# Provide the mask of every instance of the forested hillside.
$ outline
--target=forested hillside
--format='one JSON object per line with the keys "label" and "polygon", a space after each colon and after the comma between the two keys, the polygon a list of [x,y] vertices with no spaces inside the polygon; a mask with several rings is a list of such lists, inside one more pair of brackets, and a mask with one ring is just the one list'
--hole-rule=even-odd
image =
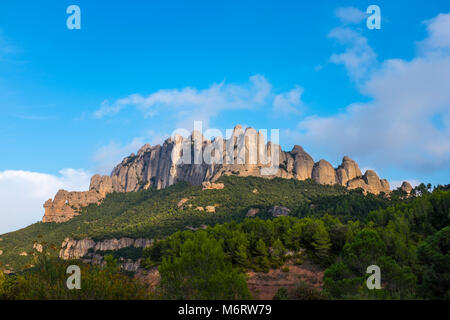
{"label": "forested hillside", "polygon": [[[224,183],[225,188],[221,190],[202,190],[202,187],[179,183],[166,189],[158,190],[153,189],[135,192],[109,194],[101,205],[91,205],[82,209],[80,215],[65,223],[37,223],[12,233],[1,235],[0,248],[4,253],[0,256],[0,262],[4,266],[9,264],[16,272],[31,262],[31,257],[19,254],[32,252],[33,241],[45,242],[59,246],[66,237],[78,239],[90,237],[96,240],[111,238],[130,237],[161,238],[188,227],[197,227],[232,221],[242,221],[250,208],[261,208],[260,217],[270,217],[266,210],[275,205],[281,205],[290,209],[293,214],[308,214],[308,206],[315,200],[319,205],[323,197],[335,197],[357,193],[357,191],[349,191],[343,187],[320,185],[310,180],[306,181],[279,179],[270,180],[252,177],[222,177],[220,182]],[[368,206],[372,209],[385,203],[381,200],[370,200]],[[215,212],[199,211],[199,207],[204,209],[208,206],[215,206]],[[189,199],[183,206],[178,206],[181,199]]]}
{"label": "forested hillside", "polygon": [[[234,274],[231,288],[241,288],[245,282],[242,274],[247,270],[264,271],[281,267],[286,260],[294,260],[299,266],[307,259],[325,268],[323,292],[319,292],[303,283],[299,283],[300,289],[290,293],[279,293],[283,298],[323,299],[450,299],[450,191],[436,190],[409,201],[372,211],[364,218],[344,223],[336,216],[328,214],[314,218],[279,217],[272,220],[248,219],[241,223],[232,222],[195,232],[189,231],[179,232],[145,250],[143,266],[150,269],[158,264],[161,278],[158,294],[165,298],[202,299],[209,296],[223,299],[232,298],[238,289],[218,291],[214,289],[231,283],[222,273]],[[382,290],[368,290],[366,268],[372,265],[379,265],[382,276]],[[239,295],[245,297],[247,292],[241,289]]]}
{"label": "forested hillside", "polygon": [[[43,272],[55,272],[63,278],[65,262],[45,259],[45,269],[39,256],[19,254],[31,252],[34,241],[47,243],[55,254],[65,237],[101,239],[127,237],[160,239],[150,247],[134,254],[142,255],[142,267],[149,269],[158,268],[161,281],[150,293],[141,287],[137,289],[135,298],[202,299],[206,298],[231,299],[252,297],[246,283],[246,272],[264,272],[282,267],[288,261],[300,266],[307,261],[315,264],[324,270],[323,290],[317,290],[299,282],[296,291],[281,290],[276,294],[276,299],[351,299],[370,298],[393,299],[449,298],[450,257],[449,246],[450,192],[447,187],[438,187],[432,192],[424,185],[415,188],[410,196],[399,190],[387,195],[364,195],[361,190],[348,190],[340,186],[321,185],[309,180],[305,181],[248,177],[222,177],[220,182],[226,186],[219,190],[207,190],[182,183],[165,189],[110,194],[101,205],[84,208],[79,216],[65,223],[38,223],[18,231],[0,236],[0,244],[2,269],[13,270],[17,275],[1,275],[0,292],[6,298],[17,298],[15,291],[20,284],[25,287],[21,294],[33,293],[29,298],[50,298],[44,291],[36,293],[35,286],[51,286]],[[116,298],[129,298],[134,296],[128,291],[119,289],[130,280],[113,267],[102,270],[92,266],[92,283],[100,283],[110,278],[117,279]],[[382,290],[368,290],[365,285],[367,266],[377,264],[382,270]],[[289,216],[274,217],[273,206],[282,206],[289,209]],[[72,296],[60,288],[60,296],[67,298],[83,298],[82,293]],[[100,298],[109,296],[104,291],[90,292]],[[109,267],[116,265],[113,256],[106,256]],[[22,273],[26,264],[35,264],[34,268]],[[253,214],[248,217],[249,209],[254,209]],[[199,228],[206,230],[191,231]]]}

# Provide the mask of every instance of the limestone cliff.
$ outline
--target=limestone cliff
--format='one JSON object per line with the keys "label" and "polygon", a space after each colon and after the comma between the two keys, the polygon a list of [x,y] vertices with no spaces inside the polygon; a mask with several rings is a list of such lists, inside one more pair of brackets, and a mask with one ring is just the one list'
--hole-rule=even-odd
{"label": "limestone cliff", "polygon": [[44,204],[45,214],[42,221],[45,222],[58,222],[58,223],[67,221],[71,219],[78,214],[79,209],[90,204],[96,203],[98,204],[104,197],[107,193],[102,194],[94,190],[92,190],[85,192],[70,192],[63,190],[59,190],[52,201],[52,199],[47,200]]}
{"label": "limestone cliff", "polygon": [[59,257],[65,260],[74,259],[79,259],[84,257],[91,251],[94,253],[98,251],[116,251],[127,247],[144,248],[151,245],[154,241],[151,239],[146,239],[142,238],[136,239],[127,238],[113,239],[108,239],[101,241],[95,241],[89,238],[78,240],[67,238],[62,242],[60,253],[59,251]]}
{"label": "limestone cliff", "polygon": [[[115,239],[108,239],[101,241],[95,241],[89,238],[79,240],[75,240],[67,237],[63,242],[59,254],[60,258],[65,260],[76,259],[81,259],[85,263],[89,263],[101,265],[105,265],[104,256],[102,255],[102,251],[116,251],[121,249],[130,247],[139,248],[144,248],[152,245],[153,241],[152,239],[146,239],[142,238],[136,239],[127,238]],[[136,272],[140,267],[141,259],[135,260],[119,258],[119,264],[121,268],[127,271]]]}
{"label": "limestone cliff", "polygon": [[388,180],[380,179],[374,171],[368,169],[363,176],[357,163],[345,155],[337,169],[324,159],[315,163],[310,155],[297,145],[290,152],[282,151],[279,145],[264,142],[263,134],[251,128],[244,129],[238,125],[234,129],[229,139],[216,138],[212,141],[204,138],[201,133],[194,131],[188,139],[177,135],[168,139],[161,145],[151,146],[146,144],[138,152],[123,159],[112,171],[110,176],[93,175],[88,192],[71,192],[60,190],[53,200],[49,200],[44,204],[45,212],[43,222],[64,222],[76,216],[80,208],[91,203],[99,203],[110,192],[130,192],[144,190],[153,187],[158,189],[165,188],[180,181],[185,181],[194,185],[203,185],[204,189],[219,188],[213,183],[223,175],[256,176],[267,178],[277,177],[302,180],[312,179],[321,184],[339,184],[351,189],[361,188],[366,192],[377,194],[390,192]]}

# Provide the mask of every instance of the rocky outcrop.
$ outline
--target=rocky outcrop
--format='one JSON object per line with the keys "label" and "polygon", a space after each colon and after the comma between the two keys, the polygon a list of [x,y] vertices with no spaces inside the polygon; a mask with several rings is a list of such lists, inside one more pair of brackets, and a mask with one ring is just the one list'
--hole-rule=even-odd
{"label": "rocky outcrop", "polygon": [[206,181],[202,183],[202,190],[220,190],[224,188],[224,184],[222,183],[212,183],[208,181]]}
{"label": "rocky outcrop", "polygon": [[382,180],[371,170],[362,175],[357,163],[348,157],[344,157],[340,166],[336,170],[327,160],[321,160],[315,163],[312,157],[297,145],[289,152],[282,151],[279,145],[269,142],[266,145],[263,134],[251,128],[244,129],[239,125],[234,128],[228,140],[218,137],[213,140],[205,139],[200,132],[195,131],[187,138],[176,135],[167,139],[162,145],[151,146],[147,143],[138,152],[123,159],[112,171],[110,176],[92,176],[89,192],[69,192],[61,189],[53,200],[48,200],[44,205],[46,211],[42,222],[64,222],[79,214],[79,209],[92,203],[98,204],[111,192],[132,192],[151,188],[162,189],[181,181],[201,186],[203,190],[222,189],[224,185],[215,181],[223,175],[254,176],[269,178],[277,177],[301,180],[312,179],[321,184],[338,184],[351,188],[361,188],[366,192],[378,193],[389,192],[389,182]]}
{"label": "rocky outcrop", "polygon": [[273,217],[286,216],[288,216],[290,211],[291,210],[287,208],[282,206],[274,206],[267,211],[270,213],[271,213]]}
{"label": "rocky outcrop", "polygon": [[246,216],[247,217],[253,217],[260,212],[260,209],[256,208],[250,208],[247,213]]}
{"label": "rocky outcrop", "polygon": [[42,244],[41,244],[37,242],[36,241],[33,245],[33,250],[34,248],[37,252],[41,253],[43,252],[43,248]]}
{"label": "rocky outcrop", "polygon": [[65,190],[59,190],[55,196],[56,198],[47,200],[44,204],[45,213],[42,222],[55,222],[59,223],[67,221],[78,215],[81,208],[89,205],[90,204],[99,204],[106,194],[107,193],[101,193],[95,190],[91,190],[86,192],[69,192]]}
{"label": "rocky outcrop", "polygon": [[408,194],[410,194],[413,189],[412,185],[409,182],[405,181],[404,181],[401,186],[400,189]]}
{"label": "rocky outcrop", "polygon": [[293,157],[294,161],[293,173],[296,179],[303,180],[310,179],[313,171],[314,161],[310,155],[305,152],[301,146],[295,145],[290,153]]}
{"label": "rocky outcrop", "polygon": [[116,251],[127,247],[144,248],[151,245],[154,240],[141,238],[137,239],[126,238],[116,239],[109,239],[101,241],[95,241],[88,238],[77,240],[66,238],[62,243],[60,252],[59,253],[59,257],[65,260],[74,259],[80,259],[84,257],[88,252],[105,251]]}
{"label": "rocky outcrop", "polygon": [[347,186],[347,182],[356,178],[358,178],[362,177],[362,175],[358,165],[355,161],[351,159],[347,156],[344,156],[342,163],[336,170],[337,179],[339,184],[343,186]]}
{"label": "rocky outcrop", "polygon": [[[61,250],[60,251],[60,258],[67,260],[72,259],[81,259],[83,263],[87,263],[96,265],[105,266],[106,264],[102,251],[116,251],[127,247],[144,248],[149,246],[154,242],[149,239],[135,239],[135,240],[127,238],[117,239],[108,239],[103,241],[97,242],[90,239],[75,240],[67,238],[63,241]],[[140,269],[141,259],[134,260],[121,257],[118,258],[118,263],[121,269],[131,272],[136,272]]]}
{"label": "rocky outcrop", "polygon": [[325,160],[320,160],[320,161],[314,164],[312,171],[312,179],[316,181],[317,183],[322,184],[326,184],[333,185],[337,183],[336,172],[332,165],[327,161]]}
{"label": "rocky outcrop", "polygon": [[183,207],[184,204],[190,200],[188,198],[184,198],[182,199],[178,202],[177,207],[179,208]]}
{"label": "rocky outcrop", "polygon": [[347,187],[350,189],[362,188],[366,194],[368,192],[375,194],[383,192],[387,194],[390,192],[390,187],[389,182],[385,179],[380,180],[377,174],[372,170],[367,170],[364,175],[360,178],[356,178],[351,180],[347,183]]}
{"label": "rocky outcrop", "polygon": [[141,263],[141,259],[134,261],[130,259],[128,259],[121,262],[121,266],[123,270],[130,272],[137,272],[140,268]]}

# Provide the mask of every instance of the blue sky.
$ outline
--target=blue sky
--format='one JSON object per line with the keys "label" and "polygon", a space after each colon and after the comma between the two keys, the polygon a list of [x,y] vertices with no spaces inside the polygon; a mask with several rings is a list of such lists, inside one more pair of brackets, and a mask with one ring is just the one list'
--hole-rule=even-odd
{"label": "blue sky", "polygon": [[[446,184],[450,182],[450,99],[449,95],[450,53],[450,1],[339,1],[217,1],[18,1],[0,3],[0,173],[0,198],[6,204],[0,213],[0,232],[24,226],[40,219],[43,213],[42,203],[60,188],[86,189],[90,175],[97,172],[108,173],[116,162],[145,143],[159,143],[176,128],[192,126],[192,120],[204,120],[205,126],[225,130],[239,123],[256,128],[280,129],[280,142],[285,150],[299,143],[317,160],[325,158],[336,167],[344,154],[354,158],[362,168],[372,168],[395,184],[403,180]],[[366,8],[373,3],[381,8],[381,30],[369,30],[366,26]],[[73,3],[81,8],[81,30],[68,30],[66,8]],[[19,209],[16,205],[18,201],[24,203]]]}

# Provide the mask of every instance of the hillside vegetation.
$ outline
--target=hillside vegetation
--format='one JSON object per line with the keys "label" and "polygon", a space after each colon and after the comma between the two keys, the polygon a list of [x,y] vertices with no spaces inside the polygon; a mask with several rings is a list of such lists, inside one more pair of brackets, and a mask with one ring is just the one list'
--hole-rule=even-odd
{"label": "hillside vegetation", "polygon": [[[322,291],[304,282],[297,283],[295,290],[279,289],[274,299],[450,299],[449,243],[450,195],[448,187],[438,187],[432,192],[424,185],[415,188],[410,196],[399,190],[387,195],[364,195],[361,190],[348,190],[340,186],[321,185],[309,180],[266,179],[253,177],[222,177],[223,189],[204,190],[200,187],[181,183],[166,189],[110,194],[101,205],[93,205],[83,208],[80,215],[65,223],[37,223],[21,230],[0,236],[1,268],[16,273],[9,276],[0,271],[0,298],[13,299],[84,299],[92,297],[98,299],[120,298],[207,299],[247,299],[253,297],[247,286],[246,272],[267,272],[272,269],[284,269],[287,262],[300,266],[307,260],[324,270]],[[124,237],[157,239],[153,245],[143,250],[124,250],[124,254],[142,259],[141,266],[153,270],[157,266],[160,276],[159,284],[151,289],[137,282],[116,267],[120,252],[105,252],[105,269],[81,264],[89,276],[86,280],[89,288],[72,294],[64,288],[64,270],[68,262],[56,258],[61,242],[66,237],[78,239],[89,237],[98,240]],[[382,290],[368,290],[365,282],[368,276],[365,269],[371,265],[378,265],[382,271]],[[35,240],[54,254],[30,254]],[[273,206],[282,206],[289,209],[289,216],[273,217]],[[246,217],[250,209],[256,209],[253,216]]]}
{"label": "hillside vegetation", "polygon": [[[393,201],[381,196],[368,195],[364,197],[359,190],[350,191],[340,186],[330,186],[318,184],[311,180],[301,181],[290,179],[268,179],[252,177],[242,177],[224,176],[219,180],[226,185],[223,190],[206,190],[202,191],[202,187],[180,183],[165,189],[134,192],[109,194],[101,205],[91,205],[82,209],[80,215],[65,223],[37,223],[15,232],[1,235],[0,248],[4,253],[0,256],[1,268],[19,272],[25,265],[32,263],[30,256],[20,256],[21,252],[30,253],[34,241],[45,242],[59,247],[66,236],[77,239],[90,237],[95,240],[124,237],[139,238],[162,238],[188,227],[198,228],[203,225],[209,226],[230,221],[242,221],[250,208],[259,208],[260,212],[257,216],[264,219],[272,216],[267,210],[274,205],[285,206],[291,210],[291,215],[299,217],[310,216],[319,216],[329,213],[346,221],[350,219],[364,219],[370,211],[386,207]],[[207,206],[215,206],[215,212],[198,211],[197,207],[205,208]],[[181,199],[189,199],[182,207],[177,206]]]}
{"label": "hillside vegetation", "polygon": [[[116,259],[111,255],[105,255],[105,268],[86,265],[76,261],[88,275],[84,278],[85,288],[71,293],[65,287],[65,269],[69,262],[47,256],[45,252],[33,256],[34,267],[7,277],[0,271],[0,299],[244,299],[255,298],[248,288],[247,272],[267,272],[275,269],[290,272],[286,264],[301,266],[306,262],[312,262],[324,271],[321,288],[316,287],[300,279],[293,289],[279,288],[273,299],[450,299],[450,191],[448,186],[435,188],[431,193],[424,185],[417,187],[410,198],[400,191],[392,193],[390,197],[365,195],[357,191],[348,191],[339,187],[323,187],[313,183],[275,180],[264,187],[267,180],[235,178],[225,178],[226,189],[202,191],[198,188],[180,184],[169,190],[130,194],[128,201],[135,205],[121,214],[114,213],[118,219],[130,209],[138,216],[150,204],[172,209],[179,220],[183,217],[180,211],[190,210],[178,208],[178,201],[169,196],[190,194],[197,205],[205,205],[235,196],[237,200],[229,202],[224,211],[229,213],[228,222],[220,223],[225,219],[219,210],[214,220],[216,224],[203,230],[174,231],[163,223],[158,233],[152,226],[147,230],[123,233],[114,230],[103,237],[115,234],[131,236],[150,236],[162,238],[141,252],[142,261],[141,266],[151,271],[158,267],[160,282],[150,287],[131,278],[118,268]],[[365,270],[373,264],[381,269],[381,290],[369,290],[365,284],[369,276]],[[86,216],[76,218],[84,222],[106,208],[113,209],[113,202],[126,195],[112,195],[103,206],[86,208]],[[273,205],[287,205],[291,210],[291,216],[271,218],[267,208]],[[185,224],[202,223],[216,214],[200,212],[186,216]],[[261,209],[260,216],[245,218],[246,210],[256,203]],[[44,245],[53,251],[58,252],[57,246]],[[76,221],[58,226],[65,229]],[[62,230],[53,229],[50,233],[54,236]],[[357,219],[347,219],[353,214]],[[90,233],[79,233],[84,237]],[[279,191],[288,189],[290,193]],[[317,193],[318,188],[325,188]]]}
{"label": "hillside vegetation", "polygon": [[[299,266],[307,259],[325,268],[323,291],[319,292],[305,283],[300,283],[294,292],[281,291],[279,297],[298,299],[423,299],[450,299],[450,191],[436,189],[431,193],[427,192],[420,196],[388,207],[372,211],[363,219],[343,223],[338,217],[327,214],[320,217],[279,217],[271,220],[247,219],[241,223],[231,222],[194,232],[190,231],[178,232],[144,250],[142,265],[147,268],[159,267],[161,281],[156,294],[169,299],[202,299],[206,297],[229,298],[238,292],[242,296],[246,295],[243,274],[249,270],[266,272],[283,266],[285,261],[294,260]],[[366,268],[372,265],[380,266],[383,290],[369,290],[366,285]],[[213,266],[221,266],[234,275],[232,283],[222,275],[221,269]],[[231,292],[214,290],[218,287],[226,287],[226,283],[233,286]]]}

